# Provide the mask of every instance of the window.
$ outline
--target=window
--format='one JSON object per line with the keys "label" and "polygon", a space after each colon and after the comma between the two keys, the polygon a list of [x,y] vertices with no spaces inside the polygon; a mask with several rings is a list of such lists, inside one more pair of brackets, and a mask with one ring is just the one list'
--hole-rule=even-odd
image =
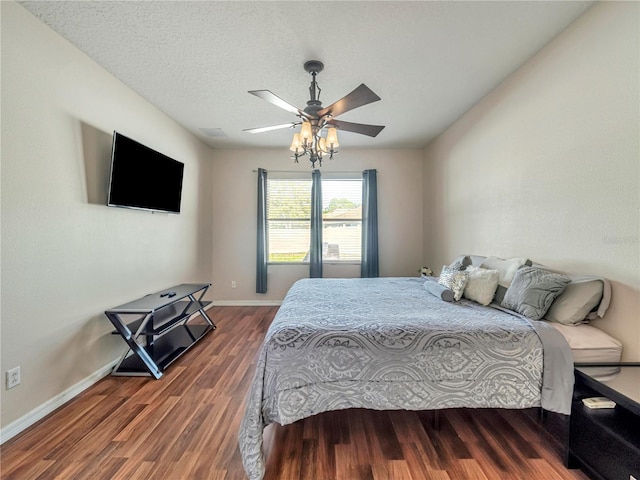
{"label": "window", "polygon": [[361,259],[362,211],[362,180],[326,180],[322,179],[323,207],[323,262],[333,263],[340,262],[359,263]]}
{"label": "window", "polygon": [[273,179],[267,179],[267,201],[268,263],[300,263],[308,260],[308,254],[310,243],[311,180]]}
{"label": "window", "polygon": [[[269,179],[267,181],[267,245],[269,263],[305,263],[309,262],[311,195],[311,187],[312,183],[310,179]],[[323,263],[360,263],[361,255],[362,203],[362,179],[322,179],[323,205]]]}

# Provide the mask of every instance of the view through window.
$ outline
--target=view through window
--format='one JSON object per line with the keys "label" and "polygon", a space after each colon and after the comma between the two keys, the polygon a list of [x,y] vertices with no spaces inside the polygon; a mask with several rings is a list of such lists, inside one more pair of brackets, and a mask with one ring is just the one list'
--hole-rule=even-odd
{"label": "view through window", "polygon": [[[311,197],[311,180],[295,179],[267,179],[267,207],[268,263],[305,263],[309,261]],[[362,179],[322,179],[323,227],[323,263],[359,263],[361,258],[362,190]]]}
{"label": "view through window", "polygon": [[362,207],[362,180],[322,180],[323,206],[323,261],[330,262],[342,261],[351,263],[355,262],[359,263],[361,259]]}

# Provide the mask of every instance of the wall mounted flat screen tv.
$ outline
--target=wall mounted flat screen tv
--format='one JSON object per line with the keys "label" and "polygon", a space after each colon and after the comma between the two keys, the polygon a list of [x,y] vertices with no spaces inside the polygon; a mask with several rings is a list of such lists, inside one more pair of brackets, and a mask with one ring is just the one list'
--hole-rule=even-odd
{"label": "wall mounted flat screen tv", "polygon": [[110,180],[108,198],[108,206],[122,207],[163,212],[180,213],[184,164],[137,142],[117,132],[114,132],[112,150]]}

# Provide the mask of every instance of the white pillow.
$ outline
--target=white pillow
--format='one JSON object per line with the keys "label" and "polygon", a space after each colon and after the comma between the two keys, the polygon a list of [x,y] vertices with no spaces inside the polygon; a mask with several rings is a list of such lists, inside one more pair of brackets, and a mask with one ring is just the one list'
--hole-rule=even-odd
{"label": "white pillow", "polygon": [[495,256],[491,256],[484,260],[480,266],[482,268],[494,270],[498,270],[499,274],[499,279],[498,284],[506,288],[510,286],[515,274],[519,267],[527,263],[527,259],[525,258],[516,257],[505,260]]}
{"label": "white pillow", "polygon": [[499,274],[499,280],[494,299],[496,303],[501,304],[509,287],[511,284],[517,270],[523,265],[532,265],[527,258],[514,257],[506,260],[494,256],[486,258],[479,267],[498,270]]}
{"label": "white pillow", "polygon": [[490,304],[493,298],[497,288],[499,279],[499,274],[498,270],[492,270],[478,267],[468,266],[465,271],[469,274],[463,295],[464,297],[486,306]]}

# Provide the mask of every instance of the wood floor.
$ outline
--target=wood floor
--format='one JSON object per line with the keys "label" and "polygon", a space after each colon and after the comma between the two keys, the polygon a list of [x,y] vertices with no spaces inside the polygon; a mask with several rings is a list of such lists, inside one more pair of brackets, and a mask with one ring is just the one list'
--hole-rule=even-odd
{"label": "wood floor", "polygon": [[[218,328],[168,369],[164,377],[159,380],[135,377],[107,377],[0,448],[1,479],[92,479],[168,479],[246,479],[237,445],[237,433],[244,408],[244,398],[253,375],[255,355],[277,307],[215,307],[209,311]],[[306,479],[311,480],[420,480],[525,479],[529,480],[588,479],[578,470],[567,470],[562,463],[560,447],[545,436],[535,421],[521,411],[491,410],[447,410],[440,413],[440,429],[433,429],[433,412],[348,410],[318,415],[288,426],[271,425],[265,430],[266,480]]]}

